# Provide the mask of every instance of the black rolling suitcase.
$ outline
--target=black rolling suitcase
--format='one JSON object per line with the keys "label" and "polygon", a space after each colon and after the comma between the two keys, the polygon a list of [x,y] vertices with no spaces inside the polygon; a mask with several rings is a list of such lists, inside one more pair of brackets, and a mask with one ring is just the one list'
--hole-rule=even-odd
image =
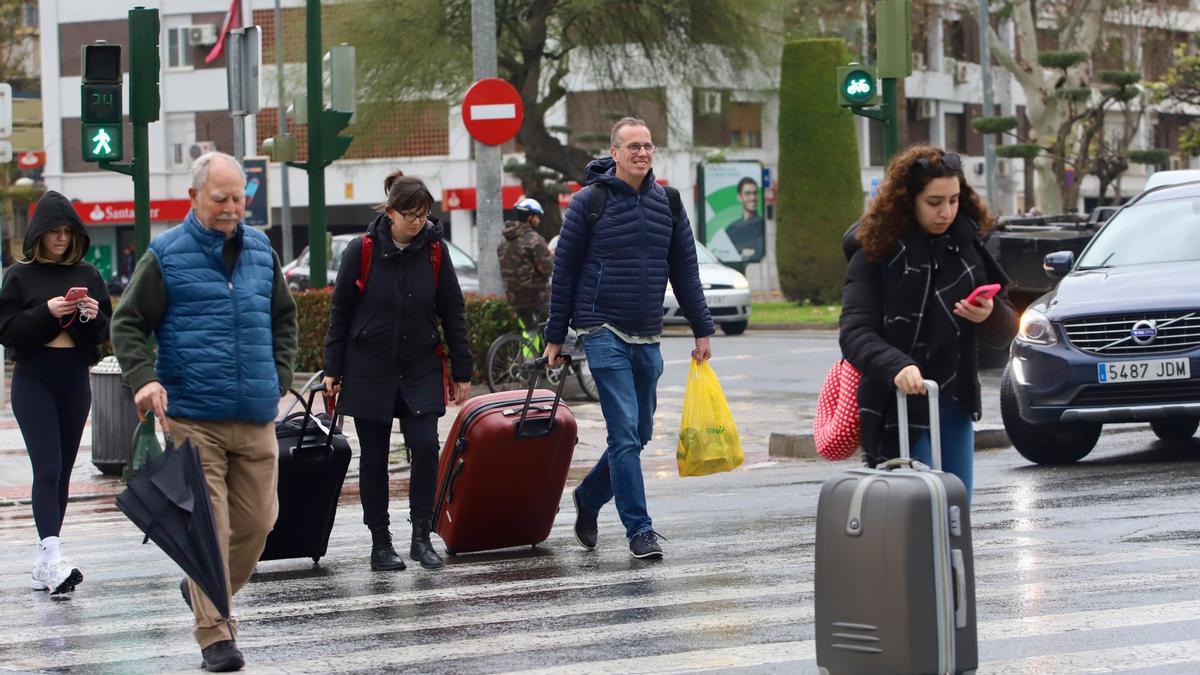
{"label": "black rolling suitcase", "polygon": [[941,472],[941,450],[936,383],[928,380],[933,470],[909,459],[907,399],[897,393],[902,456],[875,469],[862,468],[844,471],[825,481],[819,497],[816,532],[815,619],[817,662],[822,674],[974,673],[978,663],[973,556],[968,500],[964,483],[955,475]]}
{"label": "black rolling suitcase", "polygon": [[313,414],[312,405],[317,392],[324,391],[323,385],[307,386],[307,401],[300,392],[289,390],[304,407],[304,411],[286,414],[276,425],[276,435],[279,443],[278,516],[259,560],[311,558],[315,564],[326,552],[342,487],[351,458],[351,449],[348,441],[337,426],[337,414]]}

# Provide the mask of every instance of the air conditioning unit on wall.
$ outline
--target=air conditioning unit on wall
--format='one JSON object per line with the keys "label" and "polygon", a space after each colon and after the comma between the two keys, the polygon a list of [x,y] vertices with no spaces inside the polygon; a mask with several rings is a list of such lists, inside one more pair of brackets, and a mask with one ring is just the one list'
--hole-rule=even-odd
{"label": "air conditioning unit on wall", "polygon": [[217,41],[217,28],[215,24],[202,24],[188,26],[187,32],[188,38],[188,43],[192,45],[207,46],[215,45]]}
{"label": "air conditioning unit on wall", "polygon": [[175,167],[189,167],[193,161],[205,153],[217,150],[215,143],[211,141],[199,141],[188,143],[172,143],[171,164]]}
{"label": "air conditioning unit on wall", "polygon": [[916,118],[920,120],[926,120],[935,118],[937,108],[937,102],[932,99],[917,99]]}
{"label": "air conditioning unit on wall", "polygon": [[927,69],[925,52],[921,51],[915,51],[912,53],[913,65],[913,70],[925,70]]}
{"label": "air conditioning unit on wall", "polygon": [[700,91],[699,114],[710,115],[720,114],[722,110],[722,92],[718,91]]}
{"label": "air conditioning unit on wall", "polygon": [[965,84],[968,80],[969,73],[968,68],[968,64],[963,62],[956,62],[954,69],[952,72],[953,78],[955,84]]}

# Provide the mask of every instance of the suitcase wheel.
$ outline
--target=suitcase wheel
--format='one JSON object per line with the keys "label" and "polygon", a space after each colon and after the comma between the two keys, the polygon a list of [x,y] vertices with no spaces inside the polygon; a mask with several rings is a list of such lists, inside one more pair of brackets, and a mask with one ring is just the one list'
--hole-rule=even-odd
{"label": "suitcase wheel", "polygon": [[449,548],[447,548],[445,552],[448,556],[453,557],[457,556],[457,552]]}
{"label": "suitcase wheel", "polygon": [[319,566],[319,564],[320,556],[313,556],[312,558],[314,566]]}

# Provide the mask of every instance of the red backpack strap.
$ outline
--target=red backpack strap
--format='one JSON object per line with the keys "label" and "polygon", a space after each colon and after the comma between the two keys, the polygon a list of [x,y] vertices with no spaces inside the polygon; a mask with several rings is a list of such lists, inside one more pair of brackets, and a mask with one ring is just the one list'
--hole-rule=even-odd
{"label": "red backpack strap", "polygon": [[433,270],[434,282],[434,287],[436,292],[440,278],[440,273],[443,256],[443,249],[440,241],[435,241],[430,248],[430,259]]}
{"label": "red backpack strap", "polygon": [[374,238],[369,235],[363,235],[360,254],[359,278],[355,282],[360,296],[365,293],[365,285],[370,273],[373,258]]}

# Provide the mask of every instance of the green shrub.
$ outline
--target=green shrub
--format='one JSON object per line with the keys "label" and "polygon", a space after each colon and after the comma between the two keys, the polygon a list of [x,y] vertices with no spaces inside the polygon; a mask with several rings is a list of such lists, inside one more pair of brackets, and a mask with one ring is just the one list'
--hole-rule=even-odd
{"label": "green shrub", "polygon": [[[488,347],[498,336],[517,329],[516,319],[503,298],[494,296],[482,296],[468,294],[464,296],[469,345],[474,361],[474,381],[482,381],[483,363]],[[323,368],[324,343],[328,325],[331,304],[332,290],[327,288],[297,292],[293,294],[297,304],[299,329],[299,348],[296,367],[297,372],[314,372]]]}
{"label": "green shrub", "polygon": [[863,202],[857,143],[852,113],[838,106],[836,68],[847,64],[851,58],[841,39],[809,39],[790,42],[784,46],[781,70],[779,130],[779,169],[777,243],[778,272],[782,291],[789,300],[820,305],[840,302],[845,266],[841,243],[842,234],[862,214]]}
{"label": "green shrub", "polygon": [[296,372],[314,372],[324,368],[324,344],[329,322],[329,318],[332,301],[332,288],[317,289],[293,292],[293,296],[297,305],[297,314],[299,330],[299,347],[296,362]]}

